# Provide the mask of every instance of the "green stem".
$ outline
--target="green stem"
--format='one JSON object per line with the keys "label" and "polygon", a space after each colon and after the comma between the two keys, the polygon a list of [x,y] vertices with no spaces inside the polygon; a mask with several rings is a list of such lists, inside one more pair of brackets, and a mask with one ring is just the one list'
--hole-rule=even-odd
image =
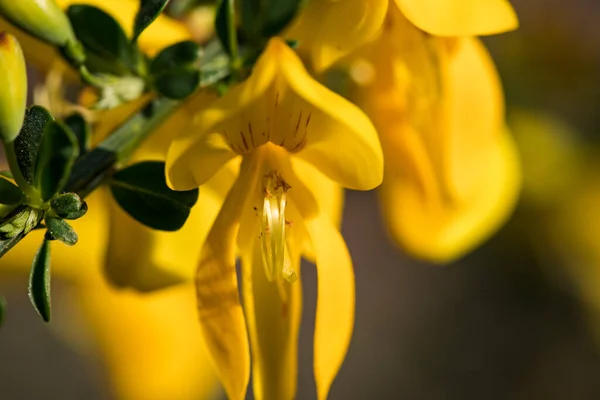
{"label": "green stem", "polygon": [[172,112],[179,106],[179,102],[162,98],[160,99],[152,100],[137,113],[120,126],[107,138],[91,151],[80,158],[75,165],[69,182],[66,187],[66,191],[78,193],[81,197],[85,197],[101,184],[114,170],[118,165],[123,163],[156,128],[165,121]]}
{"label": "green stem", "polygon": [[233,71],[237,71],[241,66],[241,60],[239,56],[239,49],[238,44],[237,31],[235,21],[235,0],[224,0],[228,2],[227,3],[228,31],[229,46],[231,57],[231,66]]}
{"label": "green stem", "polygon": [[40,195],[26,180],[22,174],[19,166],[16,154],[15,145],[15,141],[5,144],[5,152],[7,161],[11,172],[16,183],[21,189],[25,194],[27,198],[27,203],[33,205],[39,205],[43,203]]}

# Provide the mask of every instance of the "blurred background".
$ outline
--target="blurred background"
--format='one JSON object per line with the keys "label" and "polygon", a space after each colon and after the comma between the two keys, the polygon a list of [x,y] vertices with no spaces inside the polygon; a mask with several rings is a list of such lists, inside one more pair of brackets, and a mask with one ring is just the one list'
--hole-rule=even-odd
{"label": "blurred background", "polygon": [[[550,0],[540,1],[512,0],[522,25],[518,31],[485,39],[504,81],[509,126],[519,143],[525,177],[524,190],[514,216],[490,241],[462,260],[443,268],[415,262],[394,247],[384,231],[375,193],[348,193],[342,230],[356,267],[357,303],[355,332],[348,356],[332,388],[330,399],[600,399],[600,136],[598,130],[600,123],[600,31],[597,27],[600,5],[597,0]],[[2,277],[0,288],[9,305],[5,324],[0,331],[0,386],[3,399],[112,399],[101,359],[85,357],[64,342],[40,321],[27,300],[27,277]],[[312,370],[312,334],[314,327],[316,273],[308,264],[303,270],[305,304],[301,331],[298,399],[313,399],[315,391]],[[54,280],[53,295],[58,303],[70,299],[61,297],[61,282]]]}

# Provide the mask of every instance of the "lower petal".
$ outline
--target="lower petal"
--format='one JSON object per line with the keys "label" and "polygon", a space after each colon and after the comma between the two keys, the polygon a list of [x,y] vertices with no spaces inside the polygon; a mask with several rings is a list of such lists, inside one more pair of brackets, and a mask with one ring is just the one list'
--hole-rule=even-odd
{"label": "lower petal", "polygon": [[314,346],[314,367],[318,398],[322,400],[327,398],[331,385],[341,366],[350,343],[354,323],[355,293],[354,274],[351,258],[341,234],[334,226],[326,215],[322,214],[318,217],[306,223],[316,256],[318,283],[318,291]]}

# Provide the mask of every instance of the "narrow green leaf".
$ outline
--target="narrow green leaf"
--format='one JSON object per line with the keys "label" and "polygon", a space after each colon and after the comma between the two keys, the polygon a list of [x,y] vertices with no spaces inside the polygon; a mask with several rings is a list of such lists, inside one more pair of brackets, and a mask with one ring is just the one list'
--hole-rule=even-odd
{"label": "narrow green leaf", "polygon": [[51,240],[58,240],[70,246],[72,246],[76,244],[78,240],[78,235],[70,225],[65,221],[61,218],[51,217],[46,217],[45,221],[47,229],[46,235],[46,239]]}
{"label": "narrow green leaf", "polygon": [[34,183],[36,187],[40,189],[43,201],[47,201],[55,194],[61,191],[65,186],[70,176],[72,167],[79,153],[79,147],[77,141],[73,132],[61,123],[55,121],[47,126],[42,141],[35,165],[35,178]]}
{"label": "narrow green leaf", "polygon": [[51,312],[50,283],[51,279],[50,268],[50,241],[44,240],[34,258],[30,274],[29,283],[29,297],[32,304],[37,312],[45,322],[49,322],[51,317]]}
{"label": "narrow green leaf", "polygon": [[24,123],[19,135],[15,140],[15,147],[17,162],[24,179],[31,185],[34,181],[34,171],[35,163],[44,131],[47,125],[54,120],[49,111],[40,106],[32,106],[26,113]]}
{"label": "narrow green leaf", "polygon": [[121,76],[129,71],[136,71],[138,66],[139,58],[137,47],[130,42],[125,32],[118,22],[109,14],[97,7],[81,4],[69,6],[67,13],[76,35],[86,50],[87,59],[86,64],[90,71],[110,73]]}
{"label": "narrow green leaf", "polygon": [[215,30],[223,48],[230,55],[232,55],[231,40],[230,29],[235,30],[235,21],[232,17],[234,13],[230,12],[231,0],[220,0],[217,6],[217,11],[215,19]]}
{"label": "narrow green leaf", "polygon": [[157,91],[165,97],[178,100],[183,99],[195,92],[199,85],[201,78],[199,69],[181,68],[175,68],[155,77],[155,86]]}
{"label": "narrow green leaf", "polygon": [[91,143],[91,130],[89,125],[85,119],[80,113],[74,113],[65,118],[64,122],[71,130],[74,134],[77,140],[79,147],[79,154],[81,155],[87,152],[90,147]]}
{"label": "narrow green leaf", "polygon": [[141,4],[137,14],[135,18],[133,32],[133,36],[132,41],[136,41],[140,34],[160,15],[169,2],[169,0],[141,0]]}
{"label": "narrow green leaf", "polygon": [[110,184],[112,194],[120,206],[134,218],[140,222],[154,229],[169,231],[175,231],[182,227],[188,217],[192,207],[198,199],[198,189],[187,191],[174,191],[168,188],[165,177],[165,166],[164,162],[149,161],[136,164],[118,172],[113,176],[113,180]]}
{"label": "narrow green leaf", "polygon": [[20,188],[4,178],[0,178],[0,204],[7,205],[12,205],[19,204],[22,200],[23,194]]}
{"label": "narrow green leaf", "polygon": [[202,52],[200,46],[196,43],[192,41],[182,41],[165,48],[153,59],[150,65],[150,71],[152,74],[156,74],[170,70],[177,67],[184,67],[195,65],[199,60]]}
{"label": "narrow green leaf", "polygon": [[0,296],[0,327],[2,327],[4,321],[5,315],[6,305],[6,301],[4,297],[2,296]]}

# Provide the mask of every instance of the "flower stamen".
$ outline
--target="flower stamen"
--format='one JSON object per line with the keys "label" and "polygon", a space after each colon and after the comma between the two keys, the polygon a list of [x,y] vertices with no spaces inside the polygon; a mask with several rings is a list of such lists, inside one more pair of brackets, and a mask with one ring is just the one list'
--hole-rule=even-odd
{"label": "flower stamen", "polygon": [[291,187],[281,176],[276,170],[272,170],[265,176],[264,183],[264,197],[261,224],[261,233],[260,237],[262,244],[263,262],[267,279],[271,281],[284,279],[289,282],[293,282],[297,279],[297,275],[291,265],[286,244],[285,230],[287,223],[285,216],[285,210],[287,201],[286,194]]}

